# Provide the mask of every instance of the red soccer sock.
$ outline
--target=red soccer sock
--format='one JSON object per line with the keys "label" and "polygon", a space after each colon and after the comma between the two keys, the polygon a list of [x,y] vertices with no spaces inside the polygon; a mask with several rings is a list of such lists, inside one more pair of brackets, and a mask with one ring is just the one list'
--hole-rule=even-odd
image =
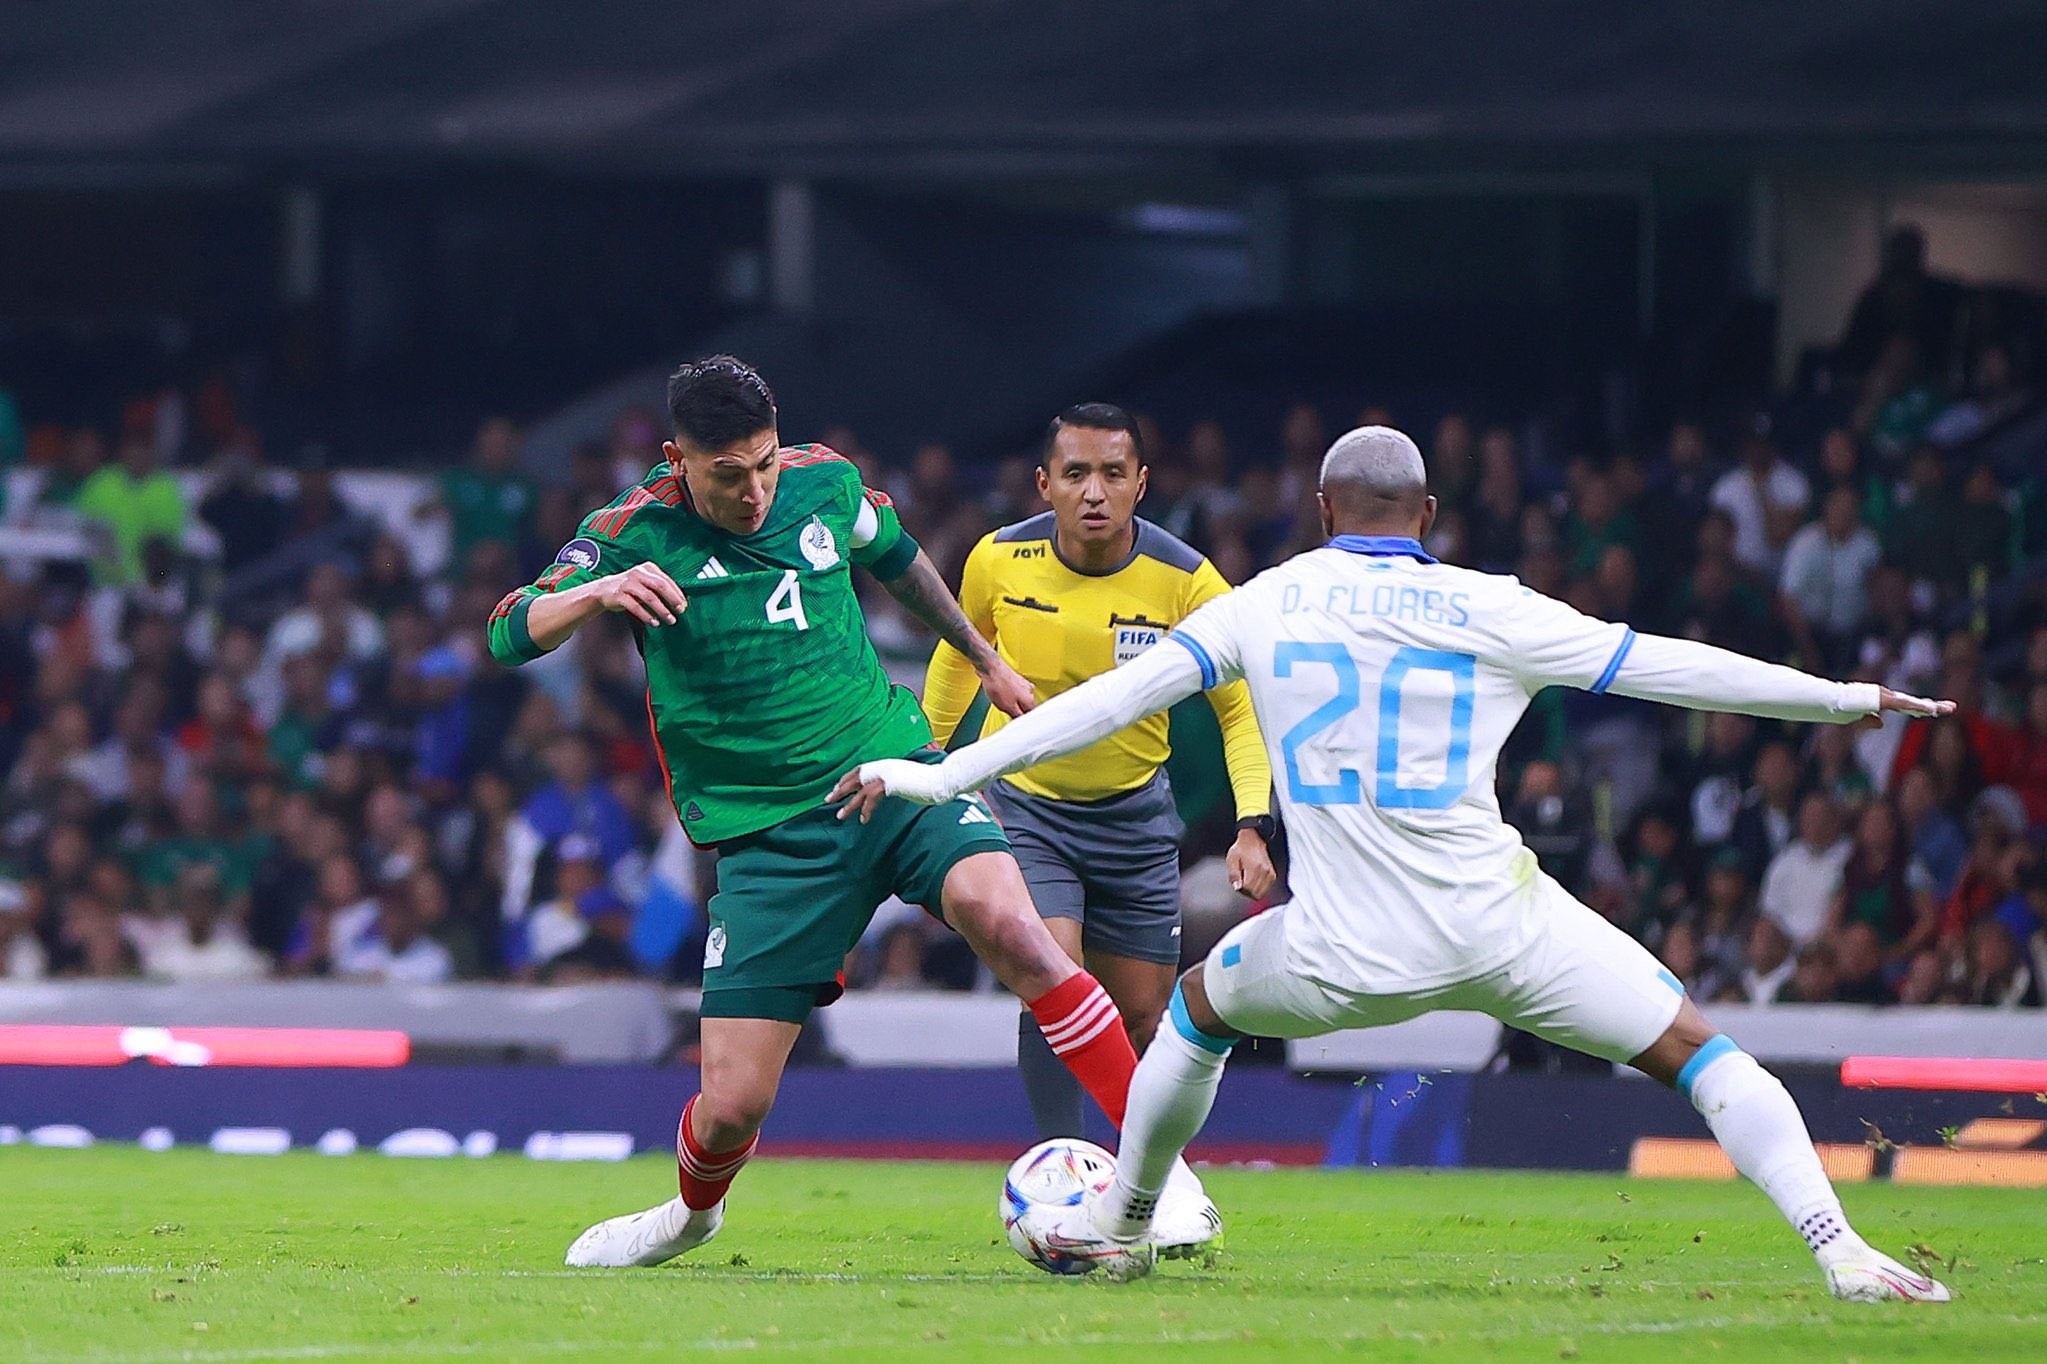
{"label": "red soccer sock", "polygon": [[680,1192],[685,1205],[694,1210],[710,1209],[723,1198],[737,1174],[752,1156],[758,1144],[758,1132],[736,1151],[710,1152],[699,1142],[691,1127],[691,1112],[697,1099],[694,1095],[685,1107],[678,1127],[677,1152]]}
{"label": "red soccer sock", "polygon": [[1067,1066],[1117,1127],[1121,1128],[1137,1059],[1120,1016],[1106,992],[1092,975],[1082,970],[1027,1005],[1055,1055]]}

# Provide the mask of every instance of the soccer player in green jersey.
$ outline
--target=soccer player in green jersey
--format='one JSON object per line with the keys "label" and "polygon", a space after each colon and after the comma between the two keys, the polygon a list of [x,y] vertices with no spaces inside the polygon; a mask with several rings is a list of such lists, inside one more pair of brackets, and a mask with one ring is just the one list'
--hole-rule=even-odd
{"label": "soccer player in green jersey", "polygon": [[1012,716],[1031,708],[1032,690],[975,629],[883,494],[865,488],[852,463],[823,446],[781,447],[771,391],[744,362],[721,355],[681,367],[668,384],[674,436],[649,478],[588,517],[547,573],[503,599],[489,624],[492,654],[508,665],[537,658],[607,611],[631,616],[646,664],[650,716],[676,812],[693,841],[720,850],[705,961],[700,1092],[683,1109],[677,1140],[680,1198],[590,1227],[568,1250],[569,1265],[655,1265],[707,1241],[721,1226],[726,1189],[751,1154],[804,1018],[843,992],[842,962],[888,895],[938,908],[1006,987],[1027,1002],[1052,1047],[1109,1115],[1120,1122],[1135,1056],[1109,996],[1061,951],[1038,915],[1002,831],[978,796],[925,808],[894,801],[870,824],[839,820],[823,800],[840,774],[870,759],[938,755],[916,698],[888,681],[867,638],[850,571],[856,563],[973,664],[993,703]]}

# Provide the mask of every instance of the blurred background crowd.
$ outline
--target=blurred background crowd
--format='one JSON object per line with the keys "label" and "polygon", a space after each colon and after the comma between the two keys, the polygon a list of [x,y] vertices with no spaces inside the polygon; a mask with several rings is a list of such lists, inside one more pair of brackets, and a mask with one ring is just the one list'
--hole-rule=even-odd
{"label": "blurred background crowd", "polygon": [[[649,742],[638,656],[617,617],[518,674],[492,664],[483,637],[492,604],[547,563],[583,517],[658,462],[663,422],[635,406],[543,478],[522,458],[520,427],[492,416],[438,476],[333,467],[317,444],[272,452],[223,377],[131,396],[100,422],[45,422],[0,394],[0,976],[575,981],[631,976],[688,982],[696,972],[711,864],[680,833]],[[1552,690],[1539,697],[1502,760],[1499,802],[1553,876],[1653,948],[1701,999],[2040,1006],[2047,959],[2047,450],[2038,355],[1926,270],[1916,233],[1900,230],[1833,349],[1815,357],[1789,398],[1675,421],[1648,441],[1575,449],[1539,418],[1481,407],[1384,411],[1361,373],[1351,405],[1282,401],[1249,419],[1188,407],[1144,413],[1152,485],[1140,513],[1205,551],[1232,582],[1319,543],[1315,469],[1332,436],[1360,421],[1404,425],[1423,444],[1441,511],[1427,546],[1440,559],[1519,578],[1596,616],[1962,703],[1956,717],[1862,729],[1781,725]],[[891,495],[950,580],[982,533],[1040,510],[1029,449],[967,465],[942,444],[874,451],[845,427],[782,434],[832,444]],[[1247,911],[1218,870],[1231,822],[1212,719],[1198,705],[1176,711],[1174,777],[1185,815],[1190,954]],[[965,949],[909,906],[888,906],[849,965],[855,985],[881,989],[974,984]],[[870,592],[869,629],[892,674],[918,686],[931,643],[882,593]]]}

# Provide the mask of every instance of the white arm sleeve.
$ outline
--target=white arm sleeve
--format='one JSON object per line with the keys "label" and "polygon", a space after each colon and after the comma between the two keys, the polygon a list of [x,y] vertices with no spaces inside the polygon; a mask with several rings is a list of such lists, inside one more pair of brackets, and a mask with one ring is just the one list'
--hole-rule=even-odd
{"label": "white arm sleeve", "polygon": [[1845,724],[1880,710],[1880,689],[1876,683],[1838,683],[1705,644],[1675,638],[1633,634],[1608,688],[1613,694],[1700,709],[1718,710],[1791,721]]}
{"label": "white arm sleeve", "polygon": [[1202,690],[1204,672],[1193,651],[1170,638],[1155,645],[1124,666],[1098,676],[1047,701],[983,739],[951,753],[940,766],[945,786],[956,791],[976,790],[995,778],[1076,751]]}
{"label": "white arm sleeve", "polygon": [[879,518],[872,504],[863,497],[859,502],[850,536],[852,548],[861,549],[872,543],[879,531]]}

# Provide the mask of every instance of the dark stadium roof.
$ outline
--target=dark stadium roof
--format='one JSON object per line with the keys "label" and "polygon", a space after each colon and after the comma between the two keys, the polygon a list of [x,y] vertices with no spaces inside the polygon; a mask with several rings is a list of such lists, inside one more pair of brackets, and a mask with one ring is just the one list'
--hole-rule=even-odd
{"label": "dark stadium roof", "polygon": [[1625,157],[1677,144],[1815,152],[1842,145],[1910,152],[2047,146],[2046,7],[2035,0],[1857,0],[1522,0],[502,0],[67,0],[67,4],[0,6],[0,166],[204,166],[268,169],[363,161],[513,160],[624,170],[867,174],[1109,169],[1143,159],[1237,169],[1371,165],[1406,153],[1495,155],[1518,147]]}

